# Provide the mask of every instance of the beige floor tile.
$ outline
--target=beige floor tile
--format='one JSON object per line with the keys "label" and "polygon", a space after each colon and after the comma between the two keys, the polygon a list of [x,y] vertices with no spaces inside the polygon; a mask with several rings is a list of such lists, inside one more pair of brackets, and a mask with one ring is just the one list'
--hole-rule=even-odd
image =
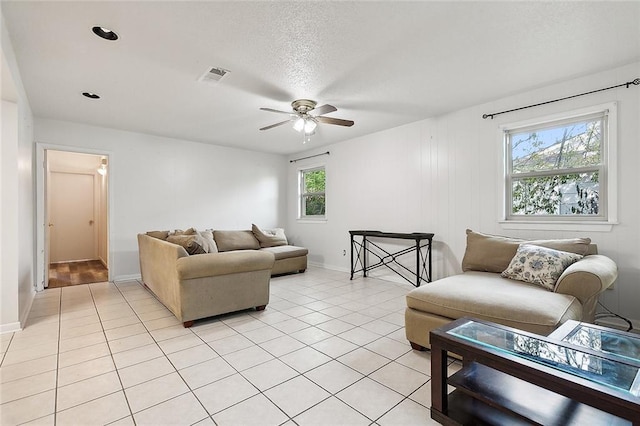
{"label": "beige floor tile", "polygon": [[86,419],[86,425],[92,424],[94,425],[107,424],[131,415],[128,405],[123,392],[119,391],[88,402],[63,411],[59,411],[56,416],[56,426],[63,426],[67,425],[74,426],[78,426],[78,419]]}
{"label": "beige floor tile", "polygon": [[271,325],[273,327],[279,330],[284,333],[289,334],[293,333],[300,330],[307,328],[310,326],[309,324],[294,318],[292,318]]}
{"label": "beige floor tile", "polygon": [[206,417],[208,418],[201,420],[203,421],[198,422],[191,426],[216,426],[212,418],[210,417]]}
{"label": "beige floor tile", "polygon": [[340,317],[340,320],[351,324],[356,326],[360,326],[367,323],[371,322],[375,319],[370,316],[362,314],[358,312],[356,312]]}
{"label": "beige floor tile", "polygon": [[305,373],[304,375],[331,393],[334,394],[346,388],[364,377],[362,374],[336,361],[332,361]]}
{"label": "beige floor tile", "polygon": [[243,349],[254,346],[253,342],[243,336],[239,334],[236,334],[231,336],[223,338],[208,342],[209,346],[213,349],[220,355],[224,355]]}
{"label": "beige floor tile", "polygon": [[77,382],[64,386],[58,388],[57,395],[57,410],[64,410],[116,392],[122,389],[117,373],[114,371]]}
{"label": "beige floor tile", "polygon": [[0,424],[5,425],[17,425],[38,419],[54,413],[55,411],[55,391],[52,390],[23,398],[0,405]]}
{"label": "beige floor tile", "polygon": [[117,368],[123,368],[142,362],[150,360],[155,358],[165,356],[158,346],[154,343],[133,349],[114,354],[112,355]]}
{"label": "beige floor tile", "polygon": [[[256,388],[239,374],[235,374],[210,384],[194,391],[195,394],[210,414],[217,413],[225,409],[259,393]],[[263,419],[258,416],[253,417],[254,422],[259,418],[261,425]],[[214,419],[219,424],[214,415]]]}
{"label": "beige floor tile", "polygon": [[336,395],[339,399],[371,419],[375,420],[403,400],[403,396],[396,392],[368,378],[364,378],[337,394]]}
{"label": "beige floor tile", "polygon": [[196,364],[180,370],[179,373],[191,389],[196,389],[237,373],[236,370],[231,367],[223,358],[215,358],[198,364]]}
{"label": "beige floor tile", "polygon": [[358,348],[358,345],[355,344],[336,336],[326,339],[312,345],[311,347],[333,358],[336,358],[354,350]]}
{"label": "beige floor tile", "polygon": [[128,388],[177,371],[165,357],[159,357],[154,359],[135,364],[128,367],[119,369],[118,371],[123,387]]}
{"label": "beige floor tile", "polygon": [[204,419],[208,418],[208,414],[201,404],[192,393],[187,393],[134,414],[135,421],[137,426],[147,425],[151,426],[164,425],[188,425],[196,423]]}
{"label": "beige floor tile", "polygon": [[338,358],[338,361],[365,375],[367,375],[378,369],[391,361],[389,359],[363,348],[359,348]]}
{"label": "beige floor tile", "polygon": [[284,362],[299,372],[303,373],[328,362],[332,359],[324,354],[310,347],[306,347],[290,353],[281,357],[280,360]]}
{"label": "beige floor tile", "polygon": [[396,340],[385,337],[383,337],[364,346],[367,349],[378,354],[386,357],[390,359],[395,359],[403,355],[412,350],[410,346],[407,341],[403,342],[399,342]]}
{"label": "beige floor tile", "polygon": [[114,305],[108,305],[117,307],[117,308],[102,310],[99,311],[99,315],[102,322],[112,321],[121,318],[135,316],[135,313],[132,308],[125,304],[122,303]]}
{"label": "beige floor tile", "polygon": [[302,348],[305,344],[285,334],[284,336],[270,340],[260,344],[260,346],[275,357],[279,357],[286,354]]}
{"label": "beige floor tile", "polygon": [[86,335],[64,339],[60,340],[59,345],[59,349],[60,353],[85,347],[94,345],[103,342],[107,342],[104,334],[102,330],[97,332]]}
{"label": "beige floor tile", "polygon": [[49,371],[56,370],[57,366],[57,357],[56,354],[20,363],[0,367],[0,383],[3,383],[35,375]]}
{"label": "beige floor tile", "polygon": [[49,335],[23,335],[18,332],[13,340],[11,341],[11,345],[6,348],[10,351],[23,350],[28,350],[45,345],[55,347],[58,345],[58,333],[53,333]]}
{"label": "beige floor tile", "polygon": [[4,404],[16,400],[53,389],[56,387],[56,378],[57,372],[54,370],[3,383],[0,395],[0,404]]}
{"label": "beige floor tile", "polygon": [[320,324],[319,323],[316,327],[329,333],[336,335],[342,333],[351,329],[355,327],[355,325],[342,321],[339,319],[334,319]]}
{"label": "beige floor tile", "polygon": [[429,380],[429,377],[410,368],[394,362],[391,362],[373,373],[368,377],[400,393],[405,396],[408,396],[415,391]]}
{"label": "beige floor tile", "polygon": [[140,334],[147,333],[146,329],[142,323],[138,323],[130,325],[104,331],[108,341],[116,340]]}
{"label": "beige floor tile", "polygon": [[178,370],[213,359],[218,357],[218,354],[206,344],[202,343],[202,344],[169,354],[168,353],[167,357],[175,367]]}
{"label": "beige floor tile", "polygon": [[257,365],[273,359],[273,356],[259,346],[255,345],[254,346],[224,355],[223,358],[237,370],[242,371]]}
{"label": "beige floor tile", "polygon": [[158,344],[165,354],[169,354],[193,347],[200,345],[204,343],[202,339],[195,335],[194,333],[189,334],[164,340],[158,342]]}
{"label": "beige floor tile", "polygon": [[308,345],[311,345],[325,339],[329,338],[334,335],[326,331],[320,329],[314,326],[289,334],[292,337]]}
{"label": "beige floor tile", "polygon": [[360,425],[365,426],[371,424],[371,420],[334,397],[331,397],[306,411],[294,418],[297,425],[302,426],[323,426],[327,425],[342,426],[356,426]]}
{"label": "beige floor tile", "polygon": [[285,335],[284,333],[270,326],[262,326],[262,327],[249,331],[241,333],[246,337],[255,343],[259,344]]}
{"label": "beige floor tile", "polygon": [[132,314],[132,315],[124,317],[117,317],[113,319],[105,321],[102,321],[102,325],[105,330],[109,330],[130,325],[133,325],[141,323],[140,319],[137,316]]}
{"label": "beige floor tile", "polygon": [[191,327],[192,331],[196,334],[202,339],[206,342],[211,342],[240,334],[235,331],[235,330],[223,323],[219,322],[214,324],[203,327],[199,327],[195,326]]}
{"label": "beige floor tile", "polygon": [[89,324],[83,325],[65,327],[61,327],[60,332],[60,340],[68,339],[81,336],[84,336],[95,333],[102,332],[103,328],[99,322],[94,322]]}
{"label": "beige floor tile", "polygon": [[155,405],[173,398],[180,395],[187,393],[189,389],[178,373],[172,373],[167,375],[151,380],[129,388],[125,389],[126,396],[133,414]]}
{"label": "beige floor tile", "polygon": [[183,336],[193,335],[195,334],[193,328],[185,328],[182,324],[176,325],[151,331],[150,333],[157,343],[158,342],[165,340]]}
{"label": "beige floor tile", "polygon": [[115,370],[115,366],[111,357],[112,356],[104,356],[74,365],[58,369],[58,386],[61,387],[83,380],[110,372]]}
{"label": "beige floor tile", "polygon": [[421,351],[411,350],[404,355],[396,359],[396,363],[397,362],[413,369],[417,371],[430,376],[431,374],[431,360],[429,351]]}
{"label": "beige floor tile", "polygon": [[375,320],[362,325],[361,324],[361,328],[375,333],[382,336],[386,335],[399,329],[401,327],[386,321],[380,320]]}
{"label": "beige floor tile", "polygon": [[280,425],[286,421],[288,417],[262,394],[259,394],[217,414],[213,415],[214,420],[218,426],[237,425],[248,425],[256,423],[256,419],[260,419],[260,426],[273,426]]}
{"label": "beige floor tile", "polygon": [[3,360],[2,361],[2,367],[7,366],[41,358],[56,354],[58,346],[56,342],[51,342],[53,343],[42,344],[30,348],[15,350],[10,347],[6,352]]}
{"label": "beige floor tile", "polygon": [[318,312],[312,312],[308,314],[298,317],[298,319],[311,325],[315,325],[335,319],[328,315]]}
{"label": "beige floor tile", "polygon": [[426,407],[431,407],[431,383],[430,381],[425,384],[412,393],[408,398]]}
{"label": "beige floor tile", "polygon": [[379,419],[377,421],[378,424],[382,426],[403,425],[414,425],[418,424],[422,425],[433,426],[439,425],[439,423],[431,419],[429,409],[408,399],[403,401]]}
{"label": "beige floor tile", "polygon": [[370,331],[364,329],[360,327],[357,327],[352,329],[338,335],[338,336],[355,344],[361,346],[365,345],[374,341],[380,338],[380,335]]}
{"label": "beige floor tile", "polygon": [[330,396],[329,393],[302,375],[294,378],[268,390],[264,394],[289,416],[293,417],[324,400]]}
{"label": "beige floor tile", "polygon": [[108,426],[135,426],[135,422],[134,421],[133,416],[128,416],[110,423],[108,423]]}
{"label": "beige floor tile", "polygon": [[143,333],[119,339],[111,340],[108,343],[112,354],[115,354],[126,351],[155,343],[152,337],[147,333]]}
{"label": "beige floor tile", "polygon": [[79,364],[86,361],[104,356],[111,355],[107,343],[100,343],[95,345],[90,346],[70,351],[58,354],[58,368],[62,368],[70,366],[70,365]]}
{"label": "beige floor tile", "polygon": [[167,309],[163,307],[157,309],[151,310],[146,310],[143,312],[137,312],[138,317],[143,321],[149,321],[162,318],[171,317],[173,316],[173,313]]}
{"label": "beige floor tile", "polygon": [[264,391],[294,377],[299,375],[299,373],[279,360],[275,359],[248,369],[242,372],[242,375],[261,391]]}
{"label": "beige floor tile", "polygon": [[166,317],[147,321],[144,322],[145,327],[150,331],[172,326],[179,325],[183,324],[174,316],[170,317]]}
{"label": "beige floor tile", "polygon": [[37,419],[35,419],[25,423],[22,423],[21,426],[55,426],[55,414],[51,414]]}

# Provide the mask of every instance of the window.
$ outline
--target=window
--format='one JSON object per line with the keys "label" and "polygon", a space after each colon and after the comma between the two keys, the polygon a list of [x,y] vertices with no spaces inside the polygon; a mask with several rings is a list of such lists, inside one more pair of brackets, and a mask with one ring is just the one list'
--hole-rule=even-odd
{"label": "window", "polygon": [[300,201],[299,208],[299,219],[324,219],[326,214],[326,207],[325,184],[326,179],[325,166],[300,170],[299,175],[299,197]]}
{"label": "window", "polygon": [[533,124],[503,126],[506,159],[505,200],[505,219],[513,221],[604,221],[608,219],[609,205],[612,189],[608,184],[610,141],[609,121],[611,117],[611,109],[616,106],[612,104],[607,107],[580,113],[566,114],[565,118],[558,117]]}

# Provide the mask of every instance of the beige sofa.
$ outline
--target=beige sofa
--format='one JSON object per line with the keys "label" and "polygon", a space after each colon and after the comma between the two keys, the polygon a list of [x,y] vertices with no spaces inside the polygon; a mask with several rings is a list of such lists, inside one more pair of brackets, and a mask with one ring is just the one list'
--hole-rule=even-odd
{"label": "beige sofa", "polygon": [[[410,291],[406,296],[405,325],[406,336],[414,349],[423,350],[430,347],[429,332],[454,320],[463,317],[473,317],[509,326],[537,334],[547,335],[569,319],[580,321],[593,322],[599,294],[611,285],[617,277],[617,266],[609,257],[596,254],[597,249],[588,239],[544,240],[527,241],[506,237],[487,235],[467,230],[467,246],[462,265],[463,273],[435,281]],[[571,253],[577,253],[580,258],[562,271],[556,271],[559,276],[552,285],[548,288],[543,287],[528,270],[518,269],[517,254],[526,253],[520,248],[531,250],[538,246]],[[505,278],[500,274],[504,271],[516,272],[518,279]],[[523,282],[523,277],[533,282]]]}
{"label": "beige sofa", "polygon": [[171,233],[167,231],[152,231],[145,234],[138,234],[139,255],[142,281],[158,298],[186,327],[190,327],[194,320],[250,308],[264,309],[269,301],[269,282],[272,274],[291,272],[304,272],[307,266],[307,249],[277,242],[262,242],[263,245],[277,244],[271,247],[260,247],[261,243],[251,231],[209,231],[199,232],[193,229]]}

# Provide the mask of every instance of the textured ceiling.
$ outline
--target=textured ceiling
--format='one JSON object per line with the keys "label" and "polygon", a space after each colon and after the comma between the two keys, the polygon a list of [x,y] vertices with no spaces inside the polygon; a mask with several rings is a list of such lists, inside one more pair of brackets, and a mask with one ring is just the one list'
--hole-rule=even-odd
{"label": "textured ceiling", "polygon": [[[221,145],[285,154],[356,137],[506,96],[510,94],[640,60],[640,2],[308,2],[253,2],[49,1],[2,1],[2,10],[34,115]],[[356,121],[352,128],[321,125],[309,144],[302,145],[302,136],[287,125],[261,132],[257,130],[287,117],[259,110],[260,106],[290,111],[291,100],[308,98],[337,106],[338,111],[327,115]],[[232,71],[216,84],[199,83],[198,79],[211,65]],[[102,41],[90,31],[95,25],[111,28],[121,36],[117,42]],[[103,98],[95,102],[80,96],[83,91],[99,93]]]}

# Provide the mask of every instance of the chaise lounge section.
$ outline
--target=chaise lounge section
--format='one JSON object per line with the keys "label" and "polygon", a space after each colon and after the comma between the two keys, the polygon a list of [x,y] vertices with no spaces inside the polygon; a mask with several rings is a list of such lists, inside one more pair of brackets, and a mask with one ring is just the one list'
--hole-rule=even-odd
{"label": "chaise lounge section", "polygon": [[[429,332],[458,318],[473,317],[497,323],[546,336],[567,320],[594,322],[597,297],[617,279],[617,266],[610,258],[597,254],[597,247],[591,244],[589,239],[541,240],[530,241],[483,234],[467,230],[467,247],[462,264],[463,273],[438,280],[413,290],[406,295],[405,326],[406,336],[414,349],[423,350],[430,347]],[[553,283],[545,287],[518,261],[525,258],[530,264],[537,251],[544,254],[571,253],[566,257],[573,257],[573,262],[562,271],[557,271],[559,277],[544,275]],[[548,259],[535,264],[541,272],[552,261]],[[518,279],[506,278],[513,269]],[[530,282],[520,280],[527,278]]]}

